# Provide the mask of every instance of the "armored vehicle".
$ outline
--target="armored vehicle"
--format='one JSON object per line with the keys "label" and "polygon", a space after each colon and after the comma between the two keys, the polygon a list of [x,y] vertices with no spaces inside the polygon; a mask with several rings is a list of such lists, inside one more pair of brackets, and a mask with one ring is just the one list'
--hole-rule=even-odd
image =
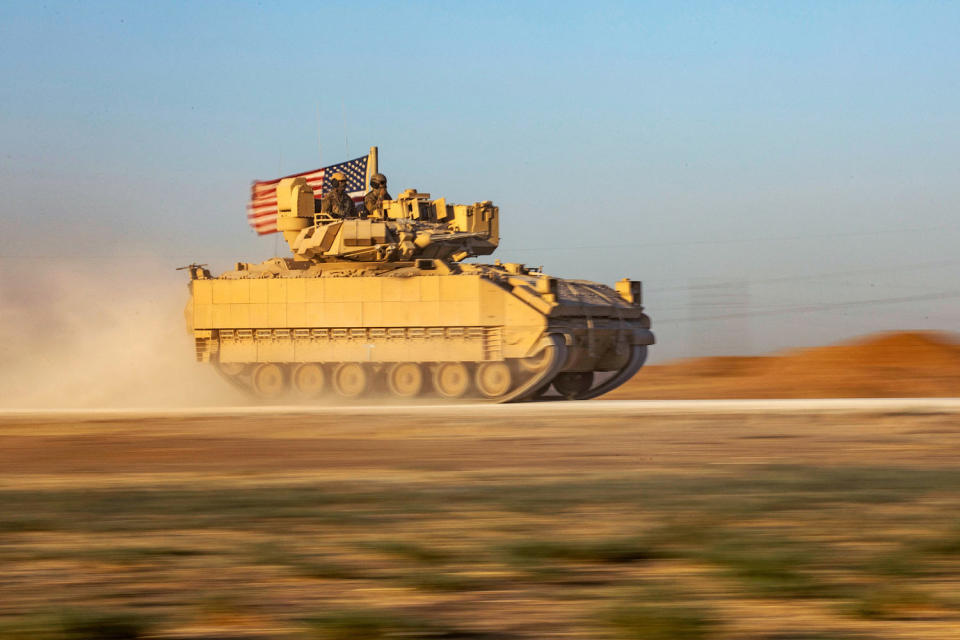
{"label": "armored vehicle", "polygon": [[293,257],[273,258],[259,264],[237,263],[235,269],[214,277],[204,265],[190,265],[190,301],[184,311],[198,361],[211,363],[229,382],[263,399],[333,397],[358,398],[381,391],[401,399],[431,395],[449,399],[472,397],[499,403],[543,398],[584,399],[596,397],[624,383],[639,370],[654,339],[641,304],[641,282],[623,279],[612,288],[592,282],[556,278],[518,263],[468,264],[467,258],[492,254],[499,241],[499,209],[488,201],[462,206],[409,189],[366,218],[336,218],[316,213],[313,189],[301,177],[282,179],[277,185],[277,227],[290,247]]}

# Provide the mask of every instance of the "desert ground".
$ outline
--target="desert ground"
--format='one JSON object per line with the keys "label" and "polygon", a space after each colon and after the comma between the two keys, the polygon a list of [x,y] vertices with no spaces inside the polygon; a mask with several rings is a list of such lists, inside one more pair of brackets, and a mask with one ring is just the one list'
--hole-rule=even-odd
{"label": "desert ground", "polygon": [[0,426],[0,639],[127,638],[586,638],[822,640],[960,638],[960,404],[956,400],[658,403],[597,400],[583,403],[498,406],[249,409],[164,412],[5,412]]}
{"label": "desert ground", "polygon": [[608,399],[757,398],[958,397],[960,394],[960,337],[953,333],[904,331],[869,335],[838,344],[793,350],[759,356],[712,357],[682,360],[646,367],[628,383],[606,395]]}

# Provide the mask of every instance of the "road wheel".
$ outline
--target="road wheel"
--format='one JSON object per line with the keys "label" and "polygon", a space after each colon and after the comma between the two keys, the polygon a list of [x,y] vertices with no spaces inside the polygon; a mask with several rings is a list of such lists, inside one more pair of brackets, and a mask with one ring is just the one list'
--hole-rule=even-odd
{"label": "road wheel", "polygon": [[544,370],[549,364],[551,360],[551,353],[549,349],[543,349],[538,353],[531,357],[519,359],[519,365],[522,370],[533,373],[537,373]]}
{"label": "road wheel", "polygon": [[336,367],[333,376],[333,385],[338,394],[344,397],[353,398],[359,397],[365,394],[370,387],[371,377],[367,369],[362,365],[358,363],[343,363]]}
{"label": "road wheel", "polygon": [[251,382],[254,392],[261,397],[267,399],[276,399],[282,396],[286,390],[286,378],[284,370],[280,365],[271,363],[258,364],[254,370],[251,377]]}
{"label": "road wheel", "polygon": [[469,389],[470,383],[470,377],[469,372],[465,364],[457,362],[449,362],[447,363],[441,363],[437,368],[434,374],[434,386],[438,394],[443,397],[452,399],[463,397]]}
{"label": "road wheel", "polygon": [[318,364],[309,363],[307,364],[301,364],[294,369],[292,376],[293,387],[302,395],[308,397],[315,397],[321,394],[325,390],[326,382],[326,376],[322,366]]}
{"label": "road wheel", "polygon": [[557,375],[553,382],[554,387],[558,393],[568,399],[573,399],[589,390],[593,383],[594,374],[591,370],[587,372],[563,372]]}
{"label": "road wheel", "polygon": [[512,383],[512,376],[509,366],[504,362],[483,362],[477,368],[475,378],[477,388],[484,397],[493,398],[504,395],[510,390]]}
{"label": "road wheel", "polygon": [[387,381],[389,389],[394,395],[404,398],[411,398],[420,395],[424,386],[424,376],[423,371],[420,365],[416,363],[396,363],[389,368],[387,374]]}
{"label": "road wheel", "polygon": [[225,375],[229,377],[237,376],[243,373],[247,366],[245,363],[235,362],[230,362],[222,363],[217,363],[218,369]]}

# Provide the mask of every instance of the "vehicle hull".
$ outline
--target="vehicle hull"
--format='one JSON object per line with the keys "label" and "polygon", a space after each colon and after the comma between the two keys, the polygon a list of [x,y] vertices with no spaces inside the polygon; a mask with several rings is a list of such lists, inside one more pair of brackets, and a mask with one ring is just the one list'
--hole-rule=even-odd
{"label": "vehicle hull", "polygon": [[[486,395],[492,401],[506,402],[541,397],[556,378],[579,373],[577,385],[557,385],[562,397],[584,397],[600,383],[582,389],[584,376],[602,372],[620,373],[636,364],[635,347],[654,343],[648,320],[638,305],[625,302],[613,289],[595,283],[554,279],[553,293],[536,292],[537,280],[548,276],[517,277],[496,266],[475,265],[467,271],[435,272],[399,265],[394,269],[363,270],[348,275],[336,270],[276,272],[265,276],[263,271],[241,269],[216,277],[191,280],[191,295],[185,318],[194,338],[197,361],[212,363],[230,382],[258,396],[273,398],[280,386],[285,391],[316,396],[321,386],[340,392],[337,374],[348,362],[362,366],[371,383],[362,390],[415,388],[420,396],[434,391],[447,398],[445,377],[436,378],[443,363],[459,363],[471,382],[467,395]],[[424,376],[428,383],[411,387],[389,377],[400,363],[416,363],[421,374],[407,366],[404,375]],[[510,370],[492,371],[490,363],[504,363]],[[361,371],[355,366],[349,372],[355,379]],[[509,389],[491,396],[490,389]]]}

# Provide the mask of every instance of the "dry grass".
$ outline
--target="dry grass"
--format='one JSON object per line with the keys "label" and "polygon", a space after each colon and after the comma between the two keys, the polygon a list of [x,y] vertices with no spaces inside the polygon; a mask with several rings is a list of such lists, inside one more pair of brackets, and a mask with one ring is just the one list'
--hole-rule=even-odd
{"label": "dry grass", "polygon": [[[280,456],[271,468],[247,474],[193,469],[187,481],[182,466],[134,476],[112,471],[125,457],[117,453],[95,473],[51,473],[58,461],[4,475],[0,497],[0,639],[141,638],[590,638],[810,640],[833,638],[947,638],[960,624],[960,469],[907,460],[888,465],[882,446],[865,458],[855,435],[875,422],[852,425],[849,417],[809,419],[745,418],[709,430],[704,422],[662,417],[596,424],[579,431],[537,432],[542,441],[524,443],[529,466],[496,469],[475,463],[436,465],[439,455],[418,470],[392,446],[397,438],[378,431],[346,441],[342,432],[320,432],[315,441],[337,446],[340,458],[358,450],[356,466],[331,472],[318,460],[315,472],[290,475]],[[875,419],[891,442],[889,456],[904,449],[898,438],[943,449],[944,433],[960,430],[956,417],[940,415]],[[743,438],[758,431],[792,434],[793,455],[740,464],[714,464],[720,450],[752,456],[770,445],[765,440]],[[808,430],[831,432],[853,444],[820,456],[820,463],[787,464],[787,457],[803,457]],[[433,448],[446,437],[451,450],[482,452],[492,435],[469,424],[428,438]],[[79,425],[72,446],[81,447],[111,425]],[[24,457],[50,440],[66,436],[39,434],[18,442]],[[155,434],[142,432],[128,443],[132,455]],[[680,452],[702,439],[722,439],[717,447]],[[570,464],[586,447],[599,457]],[[304,440],[287,438],[290,452],[304,448]],[[659,445],[642,436],[649,429],[661,434]],[[219,425],[217,438],[229,437],[231,425]],[[633,436],[642,455],[622,445]],[[643,458],[667,450],[654,466]],[[281,429],[281,418],[263,425]]]}

